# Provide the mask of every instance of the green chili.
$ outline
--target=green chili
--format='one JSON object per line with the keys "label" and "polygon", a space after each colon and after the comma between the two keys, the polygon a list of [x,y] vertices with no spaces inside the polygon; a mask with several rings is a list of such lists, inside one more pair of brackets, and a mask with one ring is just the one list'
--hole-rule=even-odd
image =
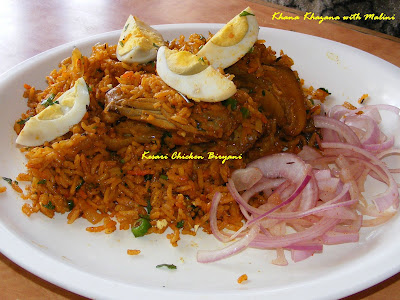
{"label": "green chili", "polygon": [[151,227],[150,221],[146,218],[141,218],[137,220],[137,221],[131,229],[131,230],[135,237],[140,237],[144,236]]}
{"label": "green chili", "polygon": [[160,177],[161,179],[168,180],[168,176],[164,174],[161,174]]}

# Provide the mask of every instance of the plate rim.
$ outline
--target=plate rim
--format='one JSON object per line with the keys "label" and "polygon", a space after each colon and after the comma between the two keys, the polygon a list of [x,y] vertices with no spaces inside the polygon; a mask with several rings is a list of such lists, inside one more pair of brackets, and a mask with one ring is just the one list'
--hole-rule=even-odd
{"label": "plate rim", "polygon": [[[96,294],[91,290],[87,290],[76,285],[72,286],[62,281],[62,279],[54,278],[49,272],[39,268],[35,265],[29,264],[22,258],[12,254],[11,249],[4,246],[7,243],[0,243],[0,249],[3,254],[18,265],[37,276],[58,286],[75,293],[88,297],[103,298],[104,294]],[[119,37],[120,29],[106,32],[93,35],[73,41],[62,44],[35,55],[21,62],[4,72],[0,81],[0,86],[11,76],[22,68],[27,68],[38,60],[47,57],[51,54],[55,55],[59,51],[71,46],[88,42],[97,38]],[[392,276],[400,271],[400,263],[397,265],[393,264],[389,271],[377,275],[373,278],[359,282],[346,290],[338,291],[334,294],[329,294],[328,297],[342,297],[369,287]],[[109,281],[94,274],[70,266],[57,260],[32,246],[28,245],[31,251],[40,257],[45,259],[47,263],[53,263],[62,268],[66,272],[77,272],[82,276],[96,277],[94,279],[113,285]],[[280,31],[289,32],[290,34],[306,36],[307,38],[320,39],[325,41],[354,49],[367,55],[371,56],[390,67],[394,67],[394,71],[400,72],[400,68],[389,62],[381,58],[360,49],[338,42],[323,38],[302,33],[273,28],[261,27],[264,30]],[[161,30],[172,30],[182,28],[187,25],[194,29],[210,27],[220,27],[224,25],[219,23],[180,23],[178,24],[169,24],[151,25],[155,28]],[[232,291],[229,295],[234,298],[250,297],[271,295],[276,296],[274,293],[280,289],[284,293],[285,288],[268,291],[262,290],[249,290],[244,294],[236,290]],[[155,289],[151,291],[153,297],[153,293],[165,296],[166,295],[176,298],[177,296],[185,298],[190,295],[193,299],[193,293],[189,291],[180,291],[173,289],[169,289],[159,290]],[[139,296],[144,295],[148,296],[148,288],[137,286],[128,285],[118,281],[115,285],[128,290],[135,289],[135,293]],[[12,237],[17,238],[17,244],[24,241],[14,235],[0,219],[0,237],[5,238],[12,242]],[[220,296],[220,292],[210,294],[203,294],[198,297],[211,296]],[[321,294],[313,295],[320,299]],[[278,295],[279,299],[282,296]]]}

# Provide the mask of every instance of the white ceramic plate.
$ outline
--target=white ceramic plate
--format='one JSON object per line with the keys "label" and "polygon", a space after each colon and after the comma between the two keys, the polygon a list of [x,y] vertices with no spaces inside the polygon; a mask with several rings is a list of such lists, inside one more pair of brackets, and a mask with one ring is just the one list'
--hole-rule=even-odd
{"label": "white ceramic plate", "polygon": [[[275,253],[251,249],[231,258],[213,264],[199,264],[195,260],[197,249],[211,249],[223,246],[210,235],[183,236],[177,248],[172,247],[164,236],[153,235],[135,239],[129,231],[116,232],[110,235],[88,233],[84,228],[90,225],[83,219],[71,225],[66,225],[66,215],[58,215],[52,220],[40,214],[35,214],[28,218],[20,211],[24,202],[9,187],[7,192],[0,195],[0,250],[8,257],[27,270],[57,285],[87,297],[101,299],[119,299],[144,297],[170,299],[215,299],[222,296],[234,299],[261,298],[285,299],[295,295],[301,299],[338,298],[357,292],[381,281],[400,271],[400,244],[398,236],[400,229],[400,220],[398,216],[383,226],[371,229],[362,229],[359,243],[325,247],[324,252],[304,261],[284,267],[269,264]],[[398,92],[400,69],[372,55],[338,43],[298,33],[265,28],[261,28],[259,37],[279,53],[281,49],[296,61],[293,69],[297,69],[308,85],[327,88],[332,93],[331,104],[347,101],[355,103],[362,94],[368,93],[370,97],[369,103],[386,103],[400,106],[400,100]],[[1,139],[0,176],[15,178],[24,168],[25,159],[14,143],[16,136],[12,128],[14,122],[26,108],[25,101],[22,97],[24,82],[40,88],[45,88],[45,77],[64,58],[71,55],[72,48],[76,46],[86,55],[90,54],[91,46],[99,42],[117,43],[119,32],[110,32],[67,44],[45,52],[18,65],[3,75],[0,81],[0,125]],[[215,24],[156,25],[166,39],[172,39],[182,34],[216,32],[221,25]],[[156,265],[163,263],[176,264],[177,270],[157,269]],[[245,272],[250,279],[244,284],[237,284],[236,279]],[[141,249],[141,254],[137,256],[127,256],[126,249]]]}

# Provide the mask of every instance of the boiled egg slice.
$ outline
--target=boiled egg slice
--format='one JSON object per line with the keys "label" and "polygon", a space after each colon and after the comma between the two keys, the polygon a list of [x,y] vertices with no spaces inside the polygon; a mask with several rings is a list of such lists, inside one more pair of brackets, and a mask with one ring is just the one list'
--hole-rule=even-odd
{"label": "boiled egg slice", "polygon": [[230,21],[213,36],[200,50],[197,55],[201,57],[206,57],[207,59],[214,68],[220,68],[224,69],[232,65],[242,58],[252,47],[258,38],[259,28],[256,18],[252,10],[248,7]]}
{"label": "boiled egg slice", "polygon": [[118,60],[128,63],[146,63],[155,59],[157,55],[157,51],[160,46],[164,45],[164,39],[160,33],[136,17],[130,15],[126,22],[119,39],[116,52]]}
{"label": "boiled egg slice", "polygon": [[179,92],[195,101],[214,102],[222,101],[232,96],[236,91],[236,85],[229,79],[212,67],[205,63],[203,59],[187,51],[183,51],[171,50],[164,46],[158,49],[156,69],[158,74],[165,83]]}
{"label": "boiled egg slice", "polygon": [[24,127],[16,139],[16,143],[25,146],[38,146],[47,141],[51,141],[56,138],[63,135],[68,132],[71,127],[81,121],[85,114],[90,101],[88,89],[84,79],[80,78],[75,83],[73,87],[65,92],[56,100],[54,102],[47,100],[47,107],[38,114],[31,118],[26,122]]}

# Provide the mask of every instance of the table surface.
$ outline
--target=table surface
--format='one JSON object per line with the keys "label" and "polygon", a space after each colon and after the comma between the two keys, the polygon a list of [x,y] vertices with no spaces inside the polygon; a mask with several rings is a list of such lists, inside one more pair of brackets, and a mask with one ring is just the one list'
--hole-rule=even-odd
{"label": "table surface", "polygon": [[[97,34],[121,29],[129,14],[137,15],[148,24],[197,23],[226,23],[232,16],[231,12],[237,12],[250,5],[257,13],[257,18],[260,26],[289,30],[334,40],[366,51],[400,67],[400,40],[387,35],[335,21],[325,21],[320,24],[316,21],[304,20],[290,21],[272,19],[274,12],[282,12],[287,16],[305,15],[302,12],[267,3],[261,0],[246,1],[242,0],[219,1],[211,0],[117,0],[66,0],[56,1],[43,0],[41,1],[5,1],[0,12],[0,56],[2,60],[0,66],[0,73],[4,72],[15,65],[37,54],[62,44]],[[86,299],[80,296],[60,288],[37,277],[15,264],[0,253],[0,289],[3,299]],[[400,273],[383,282],[344,299],[400,299]]]}

